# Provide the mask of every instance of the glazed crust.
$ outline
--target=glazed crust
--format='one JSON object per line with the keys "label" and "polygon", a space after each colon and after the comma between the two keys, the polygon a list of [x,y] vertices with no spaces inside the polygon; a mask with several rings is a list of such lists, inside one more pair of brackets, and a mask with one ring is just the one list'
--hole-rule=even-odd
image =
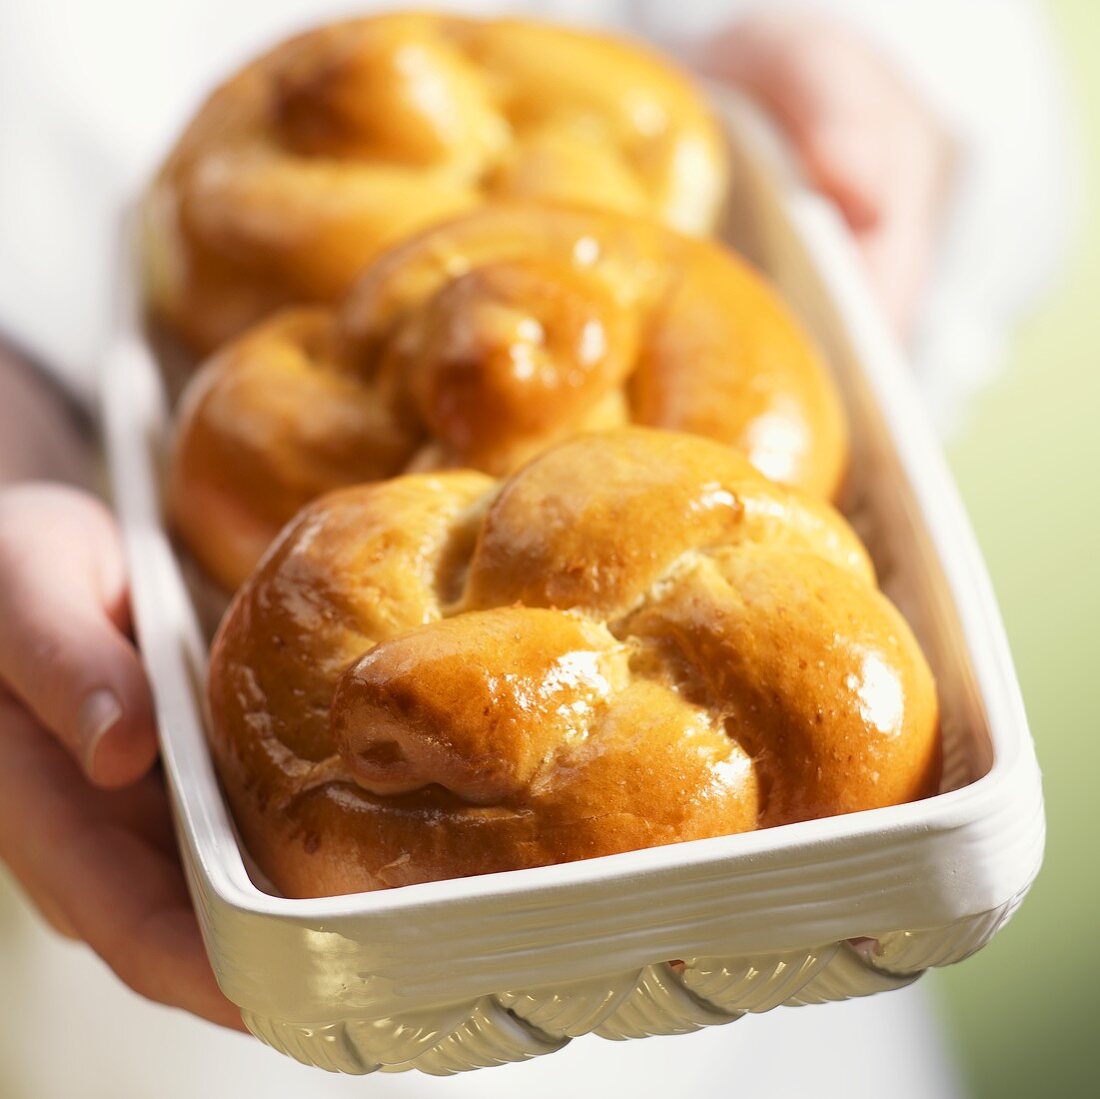
{"label": "glazed crust", "polygon": [[713,229],[727,189],[728,159],[723,139],[702,98],[682,75],[641,46],[554,26],[513,20],[487,21],[421,13],[393,13],[335,23],[294,37],[269,51],[218,88],[199,111],[157,177],[145,207],[147,270],[153,311],[193,350],[204,354],[283,304],[334,301],[381,249],[440,220],[502,198],[573,202],[648,216],[692,234]]}
{"label": "glazed crust", "polygon": [[561,862],[894,804],[935,793],[940,771],[937,701],[932,675],[906,623],[876,587],[866,553],[844,520],[829,506],[771,483],[729,448],[697,437],[635,428],[579,437],[549,450],[504,483],[471,471],[413,475],[333,492],[306,508],[287,528],[233,602],[212,648],[208,693],[211,741],[220,775],[248,848],[277,887],[291,897],[338,894]]}
{"label": "glazed crust", "polygon": [[231,591],[243,580],[282,525],[301,507],[328,489],[419,470],[465,466],[503,477],[544,448],[573,433],[635,423],[706,435],[741,450],[765,475],[825,497],[835,494],[847,464],[847,435],[840,401],[812,344],[770,287],[745,262],[713,243],[683,236],[645,219],[568,208],[519,205],[482,209],[396,247],[370,267],[335,314],[319,306],[282,312],[227,346],[194,378],[180,405],[169,489],[171,515],[190,549],[213,577]]}

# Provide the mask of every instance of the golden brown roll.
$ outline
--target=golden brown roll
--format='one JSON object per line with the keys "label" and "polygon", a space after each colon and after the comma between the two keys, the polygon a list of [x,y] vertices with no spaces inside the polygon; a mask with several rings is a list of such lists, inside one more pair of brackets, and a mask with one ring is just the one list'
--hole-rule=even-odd
{"label": "golden brown roll", "polygon": [[683,236],[645,219],[582,210],[521,205],[484,208],[396,247],[372,264],[335,315],[320,306],[281,312],[226,347],[197,374],[181,402],[169,488],[170,508],[177,528],[205,570],[229,590],[244,580],[279,529],[305,504],[329,489],[417,470],[464,466],[503,476],[542,448],[572,433],[636,423],[706,435],[738,448],[766,475],[825,497],[834,495],[846,465],[847,437],[839,399],[812,344],[768,285],[744,262],[712,242]]}
{"label": "golden brown roll", "polygon": [[554,863],[901,803],[936,792],[940,770],[937,699],[931,674],[907,624],[876,587],[866,552],[834,509],[768,481],[730,449],[698,437],[635,428],[578,437],[545,453],[503,484],[473,471],[420,474],[332,492],[298,514],[236,597],[213,645],[208,688],[211,740],[217,767],[245,842],[265,873],[288,896],[328,895]]}
{"label": "golden brown roll", "polygon": [[521,21],[483,21],[446,15],[393,13],[337,23],[293,37],[260,57],[214,92],[187,129],[156,179],[147,203],[147,269],[152,308],[193,350],[205,353],[285,303],[332,302],[382,248],[444,218],[502,198],[565,201],[653,217],[688,233],[711,231],[727,190],[727,155],[719,130],[700,96],[683,76],[645,48],[598,35]]}

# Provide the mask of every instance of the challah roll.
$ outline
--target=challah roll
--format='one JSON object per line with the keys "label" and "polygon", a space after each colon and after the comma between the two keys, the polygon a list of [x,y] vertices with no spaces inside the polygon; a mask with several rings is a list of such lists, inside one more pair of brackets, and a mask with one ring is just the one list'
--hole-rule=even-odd
{"label": "challah roll", "polygon": [[278,889],[290,897],[338,894],[561,862],[889,805],[933,794],[940,776],[937,700],[930,669],[905,621],[876,587],[866,552],[833,508],[775,484],[729,448],[699,437],[635,428],[578,437],[549,450],[503,483],[471,470],[416,475],[331,492],[299,513],[237,595],[213,644],[208,685],[211,746],[223,784],[247,847]]}
{"label": "challah roll", "polygon": [[486,21],[439,14],[393,13],[335,23],[291,38],[254,61],[214,92],[188,127],[157,177],[146,204],[147,281],[153,310],[191,350],[206,353],[281,305],[334,301],[382,248],[444,218],[502,198],[564,201],[649,216],[688,233],[709,233],[719,214],[727,187],[727,153],[720,133],[702,98],[682,75],[644,48],[595,34],[521,21]]}
{"label": "challah roll", "polygon": [[834,495],[847,463],[846,427],[838,396],[812,344],[770,287],[742,261],[722,247],[628,215],[527,205],[484,208],[399,245],[371,265],[336,313],[319,306],[278,313],[224,348],[195,376],[181,402],[169,486],[170,508],[176,527],[204,569],[230,591],[246,577],[278,530],[306,503],[333,488],[417,470],[464,467],[504,476],[543,448],[573,433],[636,423],[710,436],[740,450],[769,477],[827,497]]}

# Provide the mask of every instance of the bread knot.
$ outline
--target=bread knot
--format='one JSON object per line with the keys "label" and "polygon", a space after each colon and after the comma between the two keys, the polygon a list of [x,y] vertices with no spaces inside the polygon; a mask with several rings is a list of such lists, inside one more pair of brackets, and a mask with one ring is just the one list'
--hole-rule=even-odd
{"label": "bread knot", "polygon": [[152,304],[161,319],[192,351],[205,354],[282,305],[330,302],[347,290],[364,265],[390,244],[462,211],[506,199],[567,202],[647,216],[690,233],[707,233],[717,221],[727,187],[728,158],[720,132],[705,103],[684,77],[644,49],[605,37],[522,21],[484,21],[445,15],[392,13],[331,24],[291,38],[249,64],[213,93],[192,121],[159,173],[146,204],[146,255]]}
{"label": "bread knot", "polygon": [[583,436],[555,447],[502,483],[469,471],[414,475],[328,494],[298,515],[233,601],[212,650],[209,690],[212,744],[226,790],[250,848],[279,887],[294,895],[334,893],[546,864],[872,808],[923,797],[937,790],[940,764],[936,691],[927,665],[905,621],[876,587],[866,552],[833,508],[768,482],[734,451],[701,438],[636,428]]}
{"label": "bread knot", "polygon": [[638,423],[706,435],[731,445],[772,478],[828,496],[836,492],[846,465],[846,429],[839,399],[813,345],[767,284],[741,260],[714,244],[682,236],[649,220],[570,208],[517,204],[478,211],[431,230],[377,258],[334,312],[320,307],[283,311],[226,346],[199,371],[181,400],[168,492],[175,524],[206,570],[230,590],[244,579],[277,531],[298,509],[326,490],[407,472],[462,467],[504,477],[543,449],[573,434]]}

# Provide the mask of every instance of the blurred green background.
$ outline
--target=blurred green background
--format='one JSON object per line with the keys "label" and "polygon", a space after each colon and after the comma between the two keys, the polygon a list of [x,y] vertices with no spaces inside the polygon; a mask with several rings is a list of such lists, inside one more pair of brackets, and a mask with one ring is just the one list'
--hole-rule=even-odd
{"label": "blurred green background", "polygon": [[1025,906],[990,947],[964,965],[938,973],[931,979],[950,1021],[958,1055],[977,1099],[1100,1095],[1100,925],[1100,789],[1100,728],[1097,721],[1100,674],[1100,227],[1093,169],[1100,151],[1100,4],[1093,0],[1049,0],[1067,59],[1085,147],[1086,176],[1076,253],[1065,281],[1046,307],[1021,330],[1009,372],[984,395],[949,454],[987,560],[1010,637],[1043,771],[1049,830],[1044,868]]}

